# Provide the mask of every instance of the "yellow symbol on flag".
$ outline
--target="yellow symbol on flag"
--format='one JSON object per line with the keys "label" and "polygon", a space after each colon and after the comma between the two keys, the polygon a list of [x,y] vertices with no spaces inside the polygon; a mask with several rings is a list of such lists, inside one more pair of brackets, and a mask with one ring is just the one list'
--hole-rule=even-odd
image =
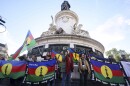
{"label": "yellow symbol on flag", "polygon": [[111,79],[113,76],[112,71],[108,66],[104,65],[102,66],[101,67],[101,72],[104,77],[108,79]]}
{"label": "yellow symbol on flag", "polygon": [[56,54],[56,57],[58,61],[62,62],[62,55],[58,54]]}
{"label": "yellow symbol on flag", "polygon": [[73,53],[74,60],[80,61],[79,60],[79,54],[75,53]]}
{"label": "yellow symbol on flag", "polygon": [[6,64],[4,64],[1,69],[3,74],[8,75],[11,73],[12,68],[12,64],[8,63]]}
{"label": "yellow symbol on flag", "polygon": [[27,46],[28,45],[32,42],[31,41],[30,37],[27,37],[26,42]]}
{"label": "yellow symbol on flag", "polygon": [[47,75],[48,69],[46,66],[39,66],[35,71],[35,75],[38,76],[44,76],[46,73]]}

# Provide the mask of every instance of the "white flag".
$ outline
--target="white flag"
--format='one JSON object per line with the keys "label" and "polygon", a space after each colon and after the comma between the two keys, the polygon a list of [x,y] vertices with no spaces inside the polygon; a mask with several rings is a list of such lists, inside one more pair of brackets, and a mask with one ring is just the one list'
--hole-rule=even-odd
{"label": "white flag", "polygon": [[123,66],[125,72],[128,78],[129,77],[130,79],[130,62],[121,61],[121,63]]}

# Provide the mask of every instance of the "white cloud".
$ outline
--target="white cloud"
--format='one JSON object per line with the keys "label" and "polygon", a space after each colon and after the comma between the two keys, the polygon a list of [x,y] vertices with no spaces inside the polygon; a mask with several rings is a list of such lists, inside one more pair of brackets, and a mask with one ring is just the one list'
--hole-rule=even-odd
{"label": "white cloud", "polygon": [[126,35],[125,36],[125,31],[128,31],[124,29],[126,28],[125,27],[128,25],[130,25],[130,19],[125,19],[125,17],[121,16],[117,15],[119,16],[114,16],[114,17],[109,19],[105,22],[103,23],[105,24],[99,25],[95,30],[94,28],[91,32],[90,30],[90,35],[92,38],[97,40],[103,44],[106,49],[109,49],[109,47],[112,43],[116,43],[119,44],[117,43],[124,39]]}
{"label": "white cloud", "polygon": [[129,26],[130,24],[130,19],[129,19],[125,21]]}

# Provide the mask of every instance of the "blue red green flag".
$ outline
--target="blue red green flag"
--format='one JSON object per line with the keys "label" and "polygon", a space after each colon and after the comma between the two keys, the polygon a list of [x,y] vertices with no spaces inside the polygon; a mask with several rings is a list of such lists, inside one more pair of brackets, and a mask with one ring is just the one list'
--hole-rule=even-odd
{"label": "blue red green flag", "polygon": [[92,69],[93,67],[95,77],[102,81],[108,82],[109,83],[120,84],[124,84],[125,82],[123,74],[123,72],[120,68],[119,64],[115,64],[107,63],[95,60],[91,59],[90,62],[92,65]]}
{"label": "blue red green flag", "polygon": [[56,58],[58,61],[62,62],[63,57],[62,56],[62,55],[58,53],[53,50],[52,49],[51,56],[52,58]]}
{"label": "blue red green flag", "polygon": [[22,77],[25,75],[26,66],[26,62],[24,61],[8,61],[0,60],[0,78],[6,78],[7,77],[15,79]]}
{"label": "blue red green flag", "polygon": [[54,78],[54,74],[55,70],[56,59],[51,59],[51,60],[40,62],[29,62],[28,67],[28,74],[26,80],[28,82],[38,82],[46,80],[53,78]]}
{"label": "blue red green flag", "polygon": [[59,54],[53,50],[52,49],[51,56],[53,58],[55,58],[56,54]]}
{"label": "blue red green flag", "polygon": [[30,31],[30,29],[27,34],[24,42],[23,45],[24,46],[21,52],[25,52],[23,51],[28,50],[31,48],[35,46],[36,42]]}
{"label": "blue red green flag", "polygon": [[31,33],[30,30],[29,30],[27,34],[24,42],[20,48],[13,54],[12,59],[15,59],[18,55],[26,50],[27,50],[35,46],[36,42]]}
{"label": "blue red green flag", "polygon": [[13,55],[9,60],[12,60],[16,58],[20,53],[23,48],[23,44]]}
{"label": "blue red green flag", "polygon": [[75,62],[75,63],[79,61],[79,53],[77,53],[73,50],[75,49],[69,48],[68,49],[70,53],[70,57],[73,58],[73,62]]}

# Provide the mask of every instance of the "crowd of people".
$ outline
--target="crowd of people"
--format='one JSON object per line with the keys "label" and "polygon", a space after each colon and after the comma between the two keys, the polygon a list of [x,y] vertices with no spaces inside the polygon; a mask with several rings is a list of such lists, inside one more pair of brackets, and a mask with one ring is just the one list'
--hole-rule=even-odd
{"label": "crowd of people", "polygon": [[[53,86],[55,85],[55,81],[57,78],[61,79],[61,86],[71,86],[71,80],[72,82],[71,77],[73,75],[71,75],[74,70],[74,66],[73,57],[70,56],[70,51],[68,50],[63,50],[63,52],[62,50],[60,54],[62,57],[62,62],[58,60],[58,57],[54,57],[57,59],[57,65],[56,63],[55,68],[56,77],[55,79],[51,81],[47,81],[47,83],[43,83],[39,85],[41,86]],[[77,73],[78,72],[80,76],[79,79],[80,79],[79,81],[81,86],[87,86],[88,73],[89,75],[91,72],[88,58],[85,57],[87,56],[83,53],[82,52],[79,56],[80,59],[78,61],[78,69]],[[51,54],[51,52],[45,52],[40,56],[36,56],[35,54],[29,55],[29,56],[25,54],[21,56],[19,56],[17,60],[21,61],[34,62],[48,61],[48,60],[52,59]],[[24,77],[22,77],[18,79],[10,79],[10,84],[13,86],[18,86],[22,85],[22,84]],[[109,56],[107,60],[112,63],[112,62],[116,62],[116,60],[112,57],[114,56]],[[5,60],[5,58],[4,57],[0,55],[0,60]],[[122,59],[125,60],[125,59],[126,58]]]}
{"label": "crowd of people", "polygon": [[[56,72],[55,70],[57,76],[56,77],[61,79],[61,86],[71,86],[71,75],[74,69],[73,57],[70,56],[70,51],[68,50],[63,50],[63,52],[62,50],[60,54],[62,57],[62,62],[58,61],[57,57],[56,60],[57,58],[57,63],[55,67],[55,68]],[[80,84],[82,84],[82,86],[87,86],[87,81],[86,83],[87,78],[87,75],[90,74],[90,69],[88,61],[85,57],[85,54],[81,54],[80,57],[80,61],[79,59],[78,66],[79,70],[78,71],[80,74]],[[22,61],[33,62],[37,62],[46,61],[50,59],[51,59],[51,53],[49,52],[44,52],[43,55],[39,56],[37,56],[33,54],[29,56],[28,56],[25,54],[21,56],[19,56],[17,60]],[[14,86],[23,85],[21,84],[24,78],[25,77],[22,77],[16,80],[17,79],[10,79],[10,84],[12,84]],[[54,81],[48,82],[43,84],[43,86],[54,86],[55,84],[55,80],[52,80]],[[2,58],[4,57],[0,57],[0,60],[6,60]]]}
{"label": "crowd of people", "polygon": [[[69,50],[65,51],[62,51],[61,54],[63,58],[62,60],[62,64],[61,62],[59,66],[59,71],[62,73],[58,75],[61,75],[61,80],[62,78],[61,85],[62,86],[71,86],[71,80],[72,82],[71,77],[73,75],[71,75],[74,70],[74,66],[73,59],[70,55],[70,54]],[[82,53],[82,54],[79,55],[80,58],[78,62],[78,71],[76,72],[79,72],[80,76],[80,80],[79,81],[81,86],[87,86],[87,80],[88,74],[92,73],[91,72],[90,69],[90,64],[89,66],[88,59],[84,56],[86,55]]]}

